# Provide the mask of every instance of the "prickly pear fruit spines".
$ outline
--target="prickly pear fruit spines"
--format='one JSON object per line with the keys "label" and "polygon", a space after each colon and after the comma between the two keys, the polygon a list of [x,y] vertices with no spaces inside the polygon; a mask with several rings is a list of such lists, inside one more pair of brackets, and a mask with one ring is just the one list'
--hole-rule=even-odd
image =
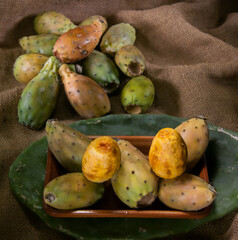
{"label": "prickly pear fruit spines", "polygon": [[146,111],[150,108],[153,103],[155,94],[155,89],[153,84],[151,80],[143,75],[142,75],[137,77],[130,79],[127,83],[123,88],[121,94],[121,102],[123,107],[126,112],[133,114],[138,114],[142,113]]}
{"label": "prickly pear fruit spines", "polygon": [[52,49],[53,51],[53,46],[54,46],[59,36],[58,36],[54,34],[40,34],[38,35],[26,36],[19,39],[19,43],[22,48],[22,49],[26,51],[26,53],[34,53],[43,54],[48,56],[52,56],[53,54]]}
{"label": "prickly pear fruit spines", "polygon": [[186,121],[185,121],[175,128],[181,135],[183,138],[187,146],[188,152],[188,157],[186,165],[186,170],[189,171],[194,167],[204,154],[209,143],[209,131],[205,119],[200,117],[195,117],[197,118],[192,118]]}
{"label": "prickly pear fruit spines", "polygon": [[102,16],[98,15],[93,15],[95,16],[90,16],[90,17],[82,21],[79,25],[79,26],[84,25],[88,25],[92,24],[95,20],[99,20],[99,21],[102,25],[102,32],[103,34],[106,30],[108,26],[108,24],[106,18]]}
{"label": "prickly pear fruit spines", "polygon": [[94,51],[86,58],[81,62],[83,71],[83,75],[85,75],[97,82],[108,94],[113,92],[118,88],[120,83],[119,76],[119,72],[114,62],[107,56],[103,53],[96,50],[92,50]]}
{"label": "prickly pear fruit spines", "polygon": [[48,141],[48,145],[55,157],[59,162],[67,171],[72,172],[82,172],[82,158],[85,151],[87,147],[90,143],[91,139],[85,135],[77,131],[70,127],[63,124],[56,119],[51,119],[46,122],[46,136]]}
{"label": "prickly pear fruit spines", "polygon": [[149,152],[149,162],[153,170],[157,176],[165,179],[170,178],[174,178],[180,175],[184,172],[186,168],[187,154],[187,148],[185,143],[183,139],[179,133],[175,130],[171,128],[163,128],[157,133],[153,139]]}
{"label": "prickly pear fruit spines", "polygon": [[197,211],[202,209],[210,205],[214,200],[216,196],[216,192],[213,186],[209,184],[201,178],[195,175],[187,173],[183,173],[182,175],[173,179],[161,179],[159,186],[158,196],[161,202],[170,207],[174,209],[185,211]]}
{"label": "prickly pear fruit spines", "polygon": [[128,45],[123,47],[116,53],[115,57],[115,61],[117,65],[124,74],[130,77],[135,77],[140,75],[144,72],[145,68],[145,59],[143,55],[140,50],[136,47],[132,45]]}
{"label": "prickly pear fruit spines", "polygon": [[88,56],[98,44],[100,39],[102,35],[102,26],[99,20],[95,20],[91,25],[85,25],[79,26],[66,32],[67,33],[62,34],[56,42],[53,49],[53,53],[61,62],[66,63],[73,63],[81,60]]}
{"label": "prickly pear fruit spines", "polygon": [[128,23],[120,23],[110,27],[106,32],[102,38],[100,45],[100,48],[102,52],[108,54],[112,56],[115,56],[116,52],[123,47],[127,45],[133,45],[135,41],[136,37],[136,31],[134,27]]}
{"label": "prickly pear fruit spines", "polygon": [[120,166],[121,159],[121,155],[119,147],[116,141],[111,138],[112,137],[106,136],[101,136],[92,141],[88,146],[83,156],[82,163],[82,170],[84,174],[87,179],[93,182],[104,182],[108,180],[116,173]]}
{"label": "prickly pear fruit spines", "polygon": [[78,113],[78,114],[84,118],[92,118],[102,116],[106,114],[110,111],[111,107],[110,101],[108,97],[103,88],[91,79],[85,76],[75,73],[70,70],[66,64],[64,64],[59,68],[59,73],[64,84],[64,88],[69,101],[73,107]]}
{"label": "prickly pear fruit spines", "polygon": [[40,54],[22,54],[24,55],[20,55],[16,60],[13,67],[13,74],[16,80],[20,82],[21,83],[26,84],[36,76],[40,71],[43,67],[48,58],[47,56]]}
{"label": "prickly pear fruit spines", "polygon": [[66,32],[71,29],[75,28],[76,26],[71,21],[71,20],[61,13],[60,13],[53,11],[46,11],[36,16],[34,20],[34,28],[37,33],[40,34],[52,33],[53,34],[60,35]]}
{"label": "prickly pear fruit spines", "polygon": [[56,178],[51,181],[45,186],[43,194],[45,203],[57,209],[65,210],[82,208],[85,207],[90,206],[97,202],[98,200],[102,198],[104,192],[104,188],[103,184],[98,183],[94,183],[86,179],[83,173],[69,173],[60,176]]}
{"label": "prickly pear fruit spines", "polygon": [[149,164],[148,160],[144,154],[136,148],[129,142],[125,140],[118,140],[118,144],[121,152],[121,165],[117,173],[112,176],[111,181],[114,191],[120,200],[128,206],[132,208],[138,208],[147,206],[153,203],[153,202],[157,196],[158,180],[157,176],[153,173]]}
{"label": "prickly pear fruit spines", "polygon": [[26,86],[21,95],[18,105],[18,114],[19,122],[24,125],[30,128],[37,129],[42,127],[53,112],[57,102],[59,89],[58,69],[57,67],[56,58],[52,56],[46,62],[41,70],[38,75],[31,80]]}

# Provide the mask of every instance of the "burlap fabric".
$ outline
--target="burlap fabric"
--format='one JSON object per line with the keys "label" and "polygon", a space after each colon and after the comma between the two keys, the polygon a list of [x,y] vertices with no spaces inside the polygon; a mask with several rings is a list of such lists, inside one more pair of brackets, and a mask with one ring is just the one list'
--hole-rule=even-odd
{"label": "burlap fabric", "polygon": [[[121,22],[128,22],[136,28],[137,32],[136,44],[145,56],[147,68],[145,75],[151,78],[156,88],[156,98],[154,104],[148,113],[163,113],[188,118],[198,115],[203,115],[208,118],[208,122],[231,130],[238,131],[237,111],[238,101],[237,88],[238,78],[238,2],[233,0],[222,1],[214,0],[181,1],[171,0],[132,0],[128,1],[96,0],[53,0],[49,1],[41,0],[0,0],[0,53],[1,59],[0,70],[0,239],[22,239],[26,240],[41,239],[72,239],[50,229],[36,216],[16,201],[10,190],[7,176],[10,166],[22,150],[26,148],[30,143],[44,136],[44,131],[35,131],[27,129],[18,123],[17,112],[17,106],[19,98],[24,86],[15,80],[12,73],[13,64],[17,57],[23,53],[18,43],[18,38],[35,34],[33,27],[33,20],[36,15],[45,10],[52,10],[61,12],[71,19],[75,24],[92,15],[102,15],[106,17],[110,25]],[[237,239],[238,221],[238,215],[234,212],[223,218],[204,225],[186,234],[165,238],[170,239]],[[54,117],[69,123],[80,119],[68,102],[62,90]],[[111,97],[112,113],[123,113],[118,94]]]}

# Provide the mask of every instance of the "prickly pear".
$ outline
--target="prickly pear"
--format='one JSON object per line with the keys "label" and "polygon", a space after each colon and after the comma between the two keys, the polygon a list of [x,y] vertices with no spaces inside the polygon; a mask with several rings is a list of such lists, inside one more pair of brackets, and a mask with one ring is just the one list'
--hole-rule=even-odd
{"label": "prickly pear", "polygon": [[88,57],[84,59],[81,63],[83,70],[83,75],[85,75],[97,82],[107,93],[111,93],[116,90],[119,86],[120,82],[119,77],[119,72],[114,62],[108,57],[103,53],[96,50],[94,50]]}
{"label": "prickly pear", "polygon": [[43,54],[48,56],[52,56],[53,54],[52,50],[55,43],[58,38],[58,36],[54,34],[40,34],[38,35],[26,36],[19,39],[19,43],[22,48],[22,49],[26,51],[26,53],[36,53]]}
{"label": "prickly pear", "polygon": [[110,27],[106,32],[102,38],[100,45],[100,47],[101,51],[112,56],[114,56],[117,51],[124,46],[129,45],[133,45],[135,41],[136,37],[136,31],[134,27],[128,23],[120,23]]}
{"label": "prickly pear", "polygon": [[180,133],[184,140],[187,146],[188,153],[188,157],[186,165],[186,170],[189,171],[195,166],[205,152],[209,142],[209,131],[204,117],[197,117],[196,118],[192,118],[182,123],[178,126],[175,129]]}
{"label": "prickly pear", "polygon": [[20,55],[16,60],[13,67],[13,74],[16,80],[20,82],[21,83],[26,84],[36,76],[40,71],[43,67],[45,62],[47,61],[48,57],[44,55],[40,54],[22,54],[24,55]]}
{"label": "prickly pear", "polygon": [[116,173],[120,166],[121,158],[121,153],[117,142],[108,136],[102,136],[93,140],[88,146],[83,156],[82,163],[82,170],[84,174],[87,179],[93,182],[104,182],[108,180]]}
{"label": "prickly pear", "polygon": [[64,64],[60,67],[59,71],[62,81],[64,85],[65,92],[67,96],[69,101],[73,107],[78,113],[80,115],[84,118],[92,118],[102,116],[109,112],[111,107],[109,98],[103,89],[96,82],[89,78],[85,76],[75,73],[70,70],[66,64]]}
{"label": "prickly pear", "polygon": [[90,143],[91,139],[85,135],[79,132],[68,126],[67,126],[55,119],[49,119],[46,123],[46,136],[48,141],[48,145],[55,157],[66,170],[70,172],[82,172],[82,158],[85,151],[87,147]]}
{"label": "prickly pear", "polygon": [[90,17],[82,21],[79,25],[79,26],[84,25],[88,25],[92,24],[95,20],[99,20],[102,25],[102,32],[103,34],[106,30],[108,26],[108,24],[106,18],[102,16],[98,15],[93,15],[95,16],[90,16]]}
{"label": "prickly pear", "polygon": [[70,30],[66,33],[62,34],[56,42],[53,49],[53,53],[61,62],[66,63],[73,63],[81,60],[89,55],[97,45],[102,35],[102,25],[100,21],[99,20],[95,20],[92,24],[88,25],[82,25]]}
{"label": "prickly pear", "polygon": [[86,179],[83,173],[68,173],[55,178],[51,181],[45,186],[43,194],[45,203],[57,209],[66,210],[81,208],[93,205],[95,203],[102,198],[104,192],[104,188],[103,184],[98,183],[94,183]]}
{"label": "prickly pear", "polygon": [[71,29],[75,28],[76,26],[71,21],[71,20],[61,13],[53,11],[45,11],[35,17],[34,22],[34,27],[35,31],[39,34],[51,33],[53,34],[60,35],[66,32]]}
{"label": "prickly pear", "polygon": [[57,102],[59,89],[59,84],[57,63],[57,59],[53,56],[52,56],[45,62],[44,66],[36,77],[33,78],[26,86],[21,95],[18,105],[18,114],[19,122],[24,125],[30,128],[37,129],[41,128],[45,124],[46,120],[50,117],[54,110]]}
{"label": "prickly pear", "polygon": [[148,110],[153,103],[155,94],[155,89],[153,84],[151,80],[144,76],[143,75],[130,79],[127,83],[123,88],[121,94],[121,102],[123,107],[126,112],[133,114],[139,114],[144,112]]}
{"label": "prickly pear", "polygon": [[136,47],[132,45],[128,45],[123,47],[116,53],[115,57],[115,61],[117,65],[124,74],[130,77],[135,77],[140,75],[144,72],[145,66],[145,59],[143,55],[140,50]]}
{"label": "prickly pear", "polygon": [[111,179],[111,183],[115,193],[121,201],[131,208],[138,208],[147,206],[153,203],[157,196],[158,184],[158,180],[157,176],[153,173],[149,164],[148,160],[144,154],[135,147],[128,141],[124,140],[118,140],[118,144],[121,152],[121,166],[117,172],[117,173],[113,175]]}
{"label": "prickly pear", "polygon": [[156,175],[162,178],[174,178],[180,175],[184,172],[186,168],[187,154],[187,148],[185,143],[183,139],[179,133],[175,130],[171,128],[163,128],[154,136],[149,152],[149,161],[152,168]]}
{"label": "prickly pear", "polygon": [[159,186],[158,196],[161,202],[162,202],[169,207],[175,209],[185,211],[197,211],[202,209],[210,205],[214,200],[216,196],[216,192],[213,186],[209,184],[201,178],[195,175],[187,173],[183,173],[183,174],[173,179],[161,179]]}

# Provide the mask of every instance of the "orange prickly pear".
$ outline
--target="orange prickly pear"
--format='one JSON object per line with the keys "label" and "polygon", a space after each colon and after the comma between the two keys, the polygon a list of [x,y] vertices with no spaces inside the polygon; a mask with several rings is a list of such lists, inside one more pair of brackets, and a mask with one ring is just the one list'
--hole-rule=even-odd
{"label": "orange prickly pear", "polygon": [[78,114],[84,118],[92,118],[102,116],[109,112],[111,108],[111,106],[109,98],[103,89],[103,88],[91,79],[85,76],[72,72],[66,64],[64,64],[60,67],[59,72],[60,76],[61,76],[65,91],[69,101],[73,107],[78,113]]}
{"label": "orange prickly pear", "polygon": [[82,25],[70,30],[67,32],[61,35],[56,42],[53,49],[53,53],[61,62],[66,63],[73,63],[81,60],[89,55],[97,45],[98,44],[103,32],[101,23],[99,20],[95,20],[92,24],[88,25]]}
{"label": "orange prickly pear", "polygon": [[175,130],[171,128],[162,128],[156,135],[153,139],[149,152],[149,161],[152,168],[156,175],[162,178],[174,178],[180,175],[184,172],[186,168],[187,154],[187,148],[185,143],[183,139],[179,133]]}
{"label": "orange prickly pear", "polygon": [[186,170],[188,171],[192,169],[201,158],[202,156],[205,152],[209,142],[209,131],[204,117],[197,117],[196,118],[192,118],[182,123],[178,126],[175,129],[180,133],[184,140],[187,146],[188,153],[188,157],[186,165]]}
{"label": "orange prickly pear", "polygon": [[116,173],[120,166],[121,160],[121,153],[117,142],[108,136],[103,136],[97,138],[90,143],[84,153],[82,161],[82,170],[84,174],[87,179],[93,182],[104,182],[108,180]]}
{"label": "orange prickly pear", "polygon": [[213,186],[209,184],[201,178],[195,175],[187,173],[183,173],[183,174],[173,179],[161,179],[159,186],[158,196],[161,202],[170,207],[174,209],[185,211],[197,211],[206,207],[210,205],[214,200],[216,196],[216,192]]}

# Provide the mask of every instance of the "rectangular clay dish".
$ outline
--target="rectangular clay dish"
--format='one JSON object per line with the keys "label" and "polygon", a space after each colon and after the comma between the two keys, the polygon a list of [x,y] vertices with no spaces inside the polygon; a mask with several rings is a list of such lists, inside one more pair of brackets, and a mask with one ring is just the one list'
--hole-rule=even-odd
{"label": "rectangular clay dish", "polygon": [[[55,217],[69,218],[94,217],[104,217],[117,218],[122,217],[145,218],[172,218],[195,219],[200,219],[208,216],[211,210],[212,205],[198,211],[193,211],[187,212],[171,209],[162,204],[157,198],[154,203],[150,206],[143,209],[132,209],[127,206],[120,201],[117,197],[113,191],[110,181],[104,183],[105,187],[105,191],[102,199],[92,206],[86,208],[74,210],[59,210],[52,207],[48,205],[43,202],[43,208],[48,215]],[[62,166],[59,163],[54,156],[52,152],[48,149],[46,170],[45,181],[44,185],[45,185],[58,176],[66,173]],[[130,142],[142,152],[148,156],[149,149],[153,139],[153,136],[110,136],[117,138],[126,140]],[[205,156],[202,157],[202,158],[191,173],[192,173],[202,178],[207,182],[209,182],[208,174]],[[88,136],[93,139],[100,136]]]}

